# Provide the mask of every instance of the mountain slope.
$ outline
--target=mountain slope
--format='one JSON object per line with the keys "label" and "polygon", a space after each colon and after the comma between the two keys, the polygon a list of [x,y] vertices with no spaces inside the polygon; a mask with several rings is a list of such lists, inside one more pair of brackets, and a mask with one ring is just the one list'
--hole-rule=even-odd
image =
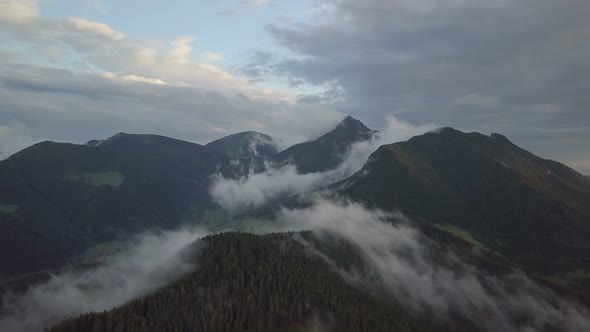
{"label": "mountain slope", "polygon": [[209,237],[197,245],[206,245],[203,251],[198,257],[199,267],[196,271],[148,296],[134,300],[123,306],[103,313],[92,313],[66,321],[49,330],[54,332],[71,331],[294,331],[477,331],[473,327],[462,323],[437,322],[430,315],[413,313],[400,307],[394,300],[374,296],[349,284],[318,257],[306,253],[302,244],[294,239],[292,234],[271,234],[262,236],[240,233],[226,233]]}
{"label": "mountain slope", "polygon": [[246,132],[236,133],[211,142],[205,145],[207,147],[215,150],[225,155],[230,158],[247,158],[256,156],[267,157],[274,156],[278,151],[278,142],[271,137],[267,135],[253,131],[248,131]]}
{"label": "mountain slope", "polygon": [[42,142],[20,152],[0,163],[0,225],[7,232],[0,233],[0,241],[3,249],[0,253],[0,278],[22,273],[59,266],[75,256],[81,256],[89,248],[99,243],[117,240],[129,234],[155,227],[162,228],[173,227],[202,210],[209,204],[209,177],[217,171],[218,167],[227,163],[224,157],[200,145],[155,135],[141,135],[119,134],[100,143],[81,145],[47,142]]}
{"label": "mountain slope", "polygon": [[514,260],[528,269],[548,276],[561,272],[566,273],[580,269],[584,270],[590,268],[590,180],[559,163],[537,157],[513,144],[504,136],[495,133],[490,137],[476,133],[464,133],[450,128],[446,128],[437,133],[430,133],[415,137],[406,142],[382,146],[372,154],[365,166],[349,179],[335,185],[343,195],[386,209],[399,208],[404,212],[459,234],[467,234],[485,246]]}
{"label": "mountain slope", "polygon": [[300,173],[311,173],[324,171],[335,168],[341,163],[347,151],[353,143],[370,139],[376,131],[369,129],[360,121],[348,116],[333,130],[320,137],[315,140],[295,145],[279,153],[275,158],[278,163],[294,163]]}
{"label": "mountain slope", "polygon": [[279,152],[279,142],[267,135],[252,131],[248,131],[227,136],[209,143],[204,146],[216,151],[232,161],[233,177],[245,176],[251,172],[259,173],[265,170],[265,163],[273,158]]}

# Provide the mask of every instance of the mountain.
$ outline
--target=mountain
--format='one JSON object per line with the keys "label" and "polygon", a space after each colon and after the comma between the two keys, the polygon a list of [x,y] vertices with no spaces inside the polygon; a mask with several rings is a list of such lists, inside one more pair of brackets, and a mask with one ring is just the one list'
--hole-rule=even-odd
{"label": "mountain", "polygon": [[207,147],[217,151],[231,158],[247,158],[255,156],[267,157],[271,157],[278,153],[279,149],[279,143],[274,139],[268,135],[252,131],[248,131],[246,132],[236,133],[211,142],[205,145]]}
{"label": "mountain", "polygon": [[404,142],[381,146],[370,157],[362,169],[350,178],[334,185],[342,195],[387,210],[400,209],[401,211],[475,243],[479,246],[499,253],[515,261],[528,270],[560,284],[577,286],[583,281],[590,283],[590,278],[583,277],[590,266],[590,180],[560,163],[540,158],[510,142],[506,137],[498,134],[487,136],[477,133],[465,133],[449,128],[419,136]]}
{"label": "mountain", "polygon": [[120,248],[128,235],[153,228],[171,228],[187,222],[193,223],[219,209],[211,200],[209,189],[213,175],[219,173],[229,178],[238,178],[250,173],[265,171],[267,162],[282,163],[293,160],[303,172],[318,171],[335,167],[353,142],[370,138],[374,132],[357,120],[347,117],[337,128],[314,141],[294,146],[283,153],[278,153],[278,142],[267,135],[250,131],[228,136],[210,143],[205,146],[163,136],[120,133],[104,140],[93,140],[83,145],[50,142],[46,141],[30,147],[0,162],[0,266],[0,280],[20,274],[59,267],[75,259],[82,259],[88,255],[103,254]]}
{"label": "mountain", "polygon": [[[157,135],[120,134],[83,145],[41,142],[0,162],[0,279],[35,271],[0,283],[0,293],[9,290],[22,292],[32,284],[42,284],[58,272],[42,269],[91,270],[104,262],[97,258],[124,250],[128,236],[151,229],[173,229],[186,223],[204,222],[206,215],[223,230],[231,220],[233,229],[272,229],[269,219],[231,215],[212,202],[209,191],[215,173],[234,178],[246,171],[263,169],[266,162],[282,164],[293,162],[301,173],[335,169],[353,143],[370,139],[376,133],[349,116],[332,131],[311,142],[301,143],[279,153],[271,137],[251,131],[225,137],[204,146]],[[389,211],[400,210],[415,222],[410,229],[424,235],[416,240],[418,249],[406,248],[409,235],[402,231],[394,236],[378,227],[380,241],[402,241],[398,256],[410,260],[419,273],[432,270],[442,289],[453,291],[453,281],[469,285],[458,296],[470,298],[473,284],[510,296],[516,284],[504,284],[501,278],[521,270],[534,280],[558,292],[542,292],[560,306],[559,296],[568,296],[587,304],[590,293],[590,180],[562,164],[537,157],[498,134],[485,135],[444,128],[402,142],[379,147],[358,172],[343,181],[327,186],[339,197]],[[195,242],[186,250],[199,268],[168,285],[107,312],[85,314],[56,325],[51,331],[104,331],[119,330],[294,331],[317,330],[352,331],[477,331],[477,321],[454,309],[443,320],[434,310],[402,305],[404,288],[393,296],[390,289],[378,283],[389,275],[374,275],[388,253],[372,246],[375,233],[368,236],[355,230],[350,237],[369,241],[371,252],[358,252],[366,247],[319,232],[294,232],[260,235],[232,232],[213,235]],[[519,324],[529,319],[530,310],[510,317]],[[306,202],[293,199],[292,210],[309,207]],[[546,329],[559,331],[561,321],[556,320]],[[82,285],[83,291],[92,294],[92,285]],[[345,230],[351,225],[343,223],[335,228]],[[362,213],[351,218],[369,218]],[[275,203],[269,211],[282,208]]]}
{"label": "mountain", "polygon": [[[426,313],[419,313],[406,309],[390,297],[375,295],[366,289],[358,288],[346,281],[318,256],[310,255],[294,234],[281,234],[255,235],[243,233],[226,233],[208,237],[194,246],[203,250],[194,258],[200,268],[150,295],[132,301],[120,307],[101,313],[90,313],[68,320],[48,330],[54,332],[77,331],[303,331],[479,331],[475,327],[459,320],[452,322],[437,319]],[[341,250],[333,258],[341,263],[351,257]],[[297,235],[311,241],[309,234]]]}
{"label": "mountain", "polygon": [[209,143],[204,146],[216,151],[231,160],[236,177],[247,175],[251,171],[258,173],[264,171],[265,167],[265,162],[269,161],[279,152],[279,142],[267,135],[253,131],[248,131],[227,136]]}
{"label": "mountain", "polygon": [[313,141],[297,144],[279,153],[275,159],[279,164],[294,163],[300,173],[309,173],[325,171],[336,168],[342,161],[346,153],[354,143],[371,139],[376,132],[368,128],[361,122],[349,116],[340,122],[336,128]]}
{"label": "mountain", "polygon": [[155,135],[117,134],[111,138],[82,145],[48,142],[39,143],[16,154],[0,163],[0,274],[0,278],[60,266],[74,258],[80,258],[97,246],[103,250],[113,247],[127,235],[153,228],[172,228],[187,220],[192,220],[211,204],[209,193],[210,177],[229,163],[225,157],[201,145]]}

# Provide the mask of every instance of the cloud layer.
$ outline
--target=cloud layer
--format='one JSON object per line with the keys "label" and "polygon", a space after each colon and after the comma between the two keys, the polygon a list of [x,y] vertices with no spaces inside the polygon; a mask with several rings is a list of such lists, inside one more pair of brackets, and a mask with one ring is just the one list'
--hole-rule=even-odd
{"label": "cloud layer", "polygon": [[[491,332],[500,331],[544,331],[553,329],[559,331],[588,331],[590,327],[590,313],[582,307],[561,299],[554,293],[537,285],[520,272],[496,277],[466,264],[451,253],[441,255],[440,250],[434,247],[401,215],[390,215],[380,211],[371,211],[358,204],[318,200],[312,208],[293,210],[284,209],[279,218],[290,224],[312,229],[314,234],[320,239],[327,237],[344,241],[356,248],[367,265],[367,269],[339,270],[343,276],[360,287],[373,287],[384,290],[394,296],[397,301],[413,309],[428,310],[440,318],[460,317]],[[318,252],[312,244],[302,240],[314,252],[331,264],[337,266],[330,258]],[[398,220],[392,225],[391,220]]]}

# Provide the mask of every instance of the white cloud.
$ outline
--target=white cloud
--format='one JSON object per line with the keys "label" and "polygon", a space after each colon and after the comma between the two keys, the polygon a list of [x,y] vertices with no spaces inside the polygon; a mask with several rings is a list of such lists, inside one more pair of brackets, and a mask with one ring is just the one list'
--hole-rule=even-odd
{"label": "white cloud", "polygon": [[[328,105],[298,103],[295,95],[258,86],[248,78],[233,74],[211,61],[220,58],[220,54],[208,54],[204,60],[201,52],[193,49],[195,38],[191,36],[181,36],[170,41],[135,38],[124,34],[101,22],[92,22],[82,18],[63,20],[39,15],[37,1],[0,1],[4,8],[20,8],[17,21],[0,19],[0,37],[5,42],[0,45],[2,83],[0,87],[3,103],[0,125],[11,128],[18,121],[38,136],[49,139],[82,142],[95,138],[104,138],[120,131],[158,133],[202,143],[219,137],[219,133],[229,133],[246,130],[257,130],[280,138],[287,144],[296,143],[320,134],[343,116]],[[49,68],[68,68],[69,73]],[[7,16],[9,11],[2,11],[0,15]],[[135,82],[152,84],[121,84]],[[109,78],[110,84],[100,78]],[[16,147],[23,144],[10,144]]]}
{"label": "white cloud", "polygon": [[461,318],[491,332],[500,331],[514,332],[558,330],[582,332],[590,330],[590,313],[580,305],[564,300],[550,290],[542,288],[518,271],[509,274],[491,275],[465,263],[453,253],[435,245],[421,234],[402,214],[393,215],[378,211],[371,211],[358,204],[326,201],[319,199],[308,209],[283,210],[279,217],[282,222],[293,225],[293,229],[310,228],[316,238],[343,241],[357,250],[367,268],[356,266],[354,270],[340,269],[330,258],[316,249],[312,242],[301,239],[302,243],[325,260],[350,282],[364,289],[376,289],[386,298],[393,297],[401,304],[416,310],[425,310],[438,318]]}
{"label": "white cloud", "polygon": [[167,55],[171,62],[181,64],[185,64],[190,62],[189,57],[192,51],[192,47],[189,45],[196,39],[192,36],[181,36],[171,42],[171,47],[168,51]]}
{"label": "white cloud", "polygon": [[159,85],[165,85],[166,83],[160,79],[143,77],[134,75],[128,75],[120,76],[116,74],[109,72],[103,74],[103,76],[110,79],[117,80],[133,82],[147,83]]}
{"label": "white cloud", "polygon": [[38,16],[39,10],[38,0],[0,0],[0,22],[4,21],[13,24],[20,24],[28,22]]}
{"label": "white cloud", "polygon": [[240,211],[261,206],[271,200],[279,198],[284,195],[302,195],[307,193],[321,185],[326,185],[336,180],[330,174],[324,173],[317,173],[299,174],[293,164],[288,166],[279,168],[269,167],[269,170],[263,173],[252,173],[247,176],[237,180],[229,179],[219,176],[215,179],[211,191],[212,199],[225,209],[231,211]]}
{"label": "white cloud", "polygon": [[269,164],[265,172],[256,174],[252,173],[239,179],[228,179],[218,175],[211,188],[211,194],[214,200],[225,209],[232,211],[238,211],[261,206],[266,203],[285,195],[297,195],[301,196],[321,187],[343,180],[361,169],[370,155],[381,145],[395,143],[437,128],[433,125],[415,126],[401,121],[390,115],[385,118],[386,124],[382,131],[369,140],[353,144],[345,156],[341,164],[335,169],[317,173],[299,174],[295,166],[291,165],[276,168]]}
{"label": "white cloud", "polygon": [[110,38],[114,40],[120,40],[126,36],[121,32],[116,31],[109,26],[103,23],[89,21],[85,19],[81,18],[69,18],[66,22],[75,29],[95,35]]}
{"label": "white cloud", "polygon": [[[251,98],[261,98],[288,101],[294,98],[292,94],[273,91],[256,86],[247,78],[234,75],[220,67],[206,62],[221,60],[222,54],[208,53],[201,60],[193,58],[193,48],[191,44],[196,40],[193,36],[184,35],[170,41],[143,39],[130,37],[102,22],[95,22],[82,18],[71,18],[63,20],[40,16],[38,12],[38,5],[36,1],[12,1],[0,0],[0,7],[6,10],[0,11],[0,28],[0,35],[10,42],[0,45],[0,50],[15,52],[11,45],[18,44],[27,46],[19,50],[21,57],[12,57],[13,62],[39,64],[70,68],[74,62],[76,70],[117,73],[121,76],[154,77],[171,85],[188,86],[210,90],[226,95],[242,94]],[[35,48],[34,58],[26,49]]]}

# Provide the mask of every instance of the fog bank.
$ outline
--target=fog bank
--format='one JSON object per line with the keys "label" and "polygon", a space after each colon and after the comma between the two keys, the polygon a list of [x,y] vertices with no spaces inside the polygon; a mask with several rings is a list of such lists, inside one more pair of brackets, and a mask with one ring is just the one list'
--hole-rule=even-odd
{"label": "fog bank", "polygon": [[172,281],[195,268],[194,263],[189,260],[189,253],[182,251],[191,243],[205,234],[198,230],[186,230],[166,232],[158,234],[146,234],[135,238],[131,247],[126,251],[107,258],[103,265],[88,270],[64,272],[53,276],[48,282],[31,287],[25,294],[7,294],[3,297],[4,315],[0,317],[0,331],[24,332],[39,331],[66,318],[93,311],[103,311],[125,303],[132,299],[146,294]]}

